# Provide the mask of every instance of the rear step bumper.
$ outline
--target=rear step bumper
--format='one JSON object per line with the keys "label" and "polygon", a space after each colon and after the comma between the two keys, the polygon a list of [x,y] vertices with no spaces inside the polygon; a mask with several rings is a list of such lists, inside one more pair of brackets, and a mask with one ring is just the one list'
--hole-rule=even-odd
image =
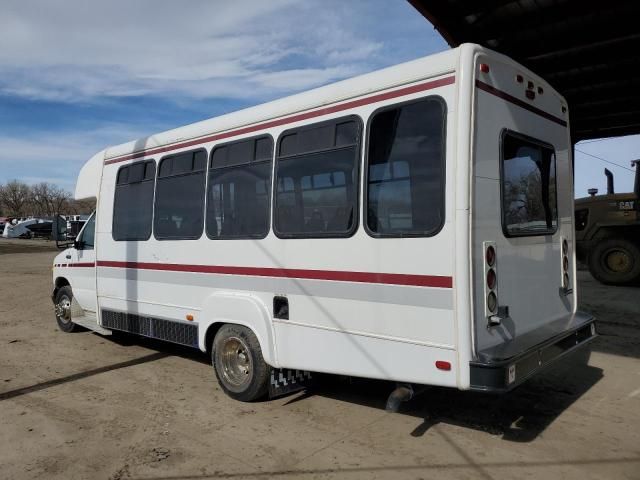
{"label": "rear step bumper", "polygon": [[594,316],[581,312],[576,312],[526,334],[522,335],[511,341],[478,352],[477,359],[470,363],[471,390],[499,393],[509,391],[522,383],[557,360],[589,343],[597,336]]}

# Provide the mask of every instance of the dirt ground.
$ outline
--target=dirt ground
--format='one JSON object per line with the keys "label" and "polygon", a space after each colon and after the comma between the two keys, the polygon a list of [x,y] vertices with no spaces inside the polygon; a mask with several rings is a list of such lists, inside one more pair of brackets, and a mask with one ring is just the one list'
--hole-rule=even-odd
{"label": "dirt ground", "polygon": [[597,314],[601,336],[594,344],[588,366],[573,357],[507,395],[494,396],[431,388],[404,406],[400,414],[385,413],[383,405],[392,387],[390,383],[332,378],[308,392],[261,403],[245,404],[228,399],[217,385],[207,357],[200,352],[134,337],[104,337],[88,332],[65,334],[57,329],[50,300],[52,248],[46,241],[0,241],[0,479],[133,479],[338,478],[539,479],[640,479],[640,288],[603,287],[584,272],[580,272],[581,308]]}

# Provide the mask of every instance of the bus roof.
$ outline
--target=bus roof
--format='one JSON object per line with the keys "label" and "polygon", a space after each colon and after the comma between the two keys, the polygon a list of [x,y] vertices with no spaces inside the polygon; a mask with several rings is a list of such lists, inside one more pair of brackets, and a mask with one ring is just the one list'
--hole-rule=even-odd
{"label": "bus roof", "polygon": [[447,73],[455,70],[460,47],[348,79],[269,102],[156,134],[119,145],[107,148],[105,152],[105,160],[153,148],[161,147],[208,135],[254,124],[305,111],[394,87]]}
{"label": "bus roof", "polygon": [[178,148],[186,142],[195,142],[208,136],[220,134],[305,112],[316,110],[329,105],[372,94],[399,86],[412,84],[428,78],[443,76],[456,70],[462,53],[468,57],[476,53],[486,53],[504,62],[511,63],[524,73],[544,84],[546,90],[562,98],[550,85],[534,73],[505,56],[475,44],[464,44],[456,48],[310,90],[290,96],[209,119],[155,134],[122,144],[108,147],[95,155],[85,163],[78,175],[75,194],[76,199],[96,198],[98,192],[102,169],[107,164],[145,156],[168,150],[174,145]]}

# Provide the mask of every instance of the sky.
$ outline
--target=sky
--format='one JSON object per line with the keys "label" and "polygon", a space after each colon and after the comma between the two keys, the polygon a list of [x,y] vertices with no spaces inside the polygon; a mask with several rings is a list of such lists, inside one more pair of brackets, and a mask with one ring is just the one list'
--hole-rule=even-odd
{"label": "sky", "polygon": [[[78,0],[3,0],[0,28],[0,184],[15,178],[30,183],[48,181],[73,191],[77,173],[84,162],[103,148],[236,110],[447,49],[447,44],[433,28],[406,0],[194,0],[179,2],[171,0],[112,0],[105,2]],[[614,171],[617,191],[632,190],[633,173],[586,154],[594,155],[628,168],[630,159],[640,158],[640,135],[623,138],[578,144],[576,154],[576,196],[584,196],[590,186],[605,190],[604,166]]]}

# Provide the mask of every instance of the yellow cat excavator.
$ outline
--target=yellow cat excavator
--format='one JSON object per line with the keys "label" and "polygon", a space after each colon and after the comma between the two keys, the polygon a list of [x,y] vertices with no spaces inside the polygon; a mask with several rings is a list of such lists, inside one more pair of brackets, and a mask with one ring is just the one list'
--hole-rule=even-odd
{"label": "yellow cat excavator", "polygon": [[589,197],[576,199],[575,204],[576,253],[579,260],[587,264],[590,272],[596,279],[605,284],[618,285],[640,282],[640,160],[634,160],[631,164],[635,169],[634,191],[630,193],[615,193],[613,173],[605,169],[607,178],[607,192],[603,195],[597,195],[597,189],[589,189]]}

